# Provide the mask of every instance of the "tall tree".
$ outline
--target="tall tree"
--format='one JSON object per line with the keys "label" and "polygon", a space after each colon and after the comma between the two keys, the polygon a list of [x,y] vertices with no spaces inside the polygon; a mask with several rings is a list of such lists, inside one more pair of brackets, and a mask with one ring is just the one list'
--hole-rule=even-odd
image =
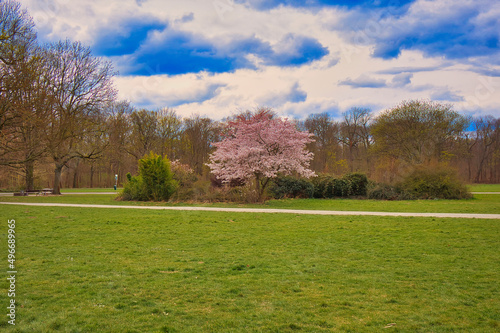
{"label": "tall tree", "polygon": [[368,154],[368,149],[370,148],[371,142],[370,129],[369,129],[371,118],[371,114],[370,109],[354,107],[343,114],[343,120],[340,126],[340,138],[342,142],[347,149],[346,153],[350,171],[352,172],[359,168],[359,166],[355,165],[355,160],[360,159],[360,155],[363,153],[367,160],[367,166],[369,165]]}
{"label": "tall tree", "polygon": [[201,174],[203,173],[203,166],[208,160],[212,147],[212,143],[218,141],[219,123],[209,118],[203,117],[197,115],[186,119],[184,119],[183,142],[183,161],[194,169],[196,173]]}
{"label": "tall tree", "polygon": [[7,0],[9,1],[0,1],[0,151],[0,164],[23,168],[25,175],[25,190],[31,190],[34,186],[34,169],[35,163],[42,155],[44,151],[44,146],[40,144],[39,128],[43,127],[46,119],[42,106],[49,103],[44,84],[41,79],[44,66],[44,59],[41,52],[36,43],[36,35],[33,21],[26,11],[22,9],[18,2]]}
{"label": "tall tree", "polygon": [[[107,159],[109,162],[112,174],[118,174],[119,179],[123,179],[126,172],[131,170],[125,171],[128,166],[133,166],[137,165],[135,157],[132,163],[127,164],[127,160],[132,156],[127,151],[129,144],[132,140],[130,116],[134,109],[128,101],[118,101],[109,104],[108,109],[109,107],[107,122],[109,145],[106,152]],[[91,162],[90,177],[91,188],[93,185],[93,179],[95,168],[95,164]]]}
{"label": "tall tree", "polygon": [[173,160],[177,159],[179,154],[178,149],[180,139],[182,131],[182,120],[173,109],[165,108],[157,111],[157,133],[159,141],[160,147],[160,153],[162,157],[167,156],[169,160]]}
{"label": "tall tree", "polygon": [[138,111],[133,111],[130,116],[130,120],[132,128],[130,144],[127,151],[138,160],[155,149],[158,139],[157,131],[158,127],[158,120],[156,112],[143,109]]}
{"label": "tall tree", "polygon": [[405,101],[393,108],[384,112],[375,119],[372,130],[375,143],[378,152],[384,155],[399,159],[411,165],[428,163],[433,160],[440,161],[444,155],[449,152],[450,144],[463,133],[467,124],[467,118],[452,110],[451,106],[434,102],[414,100],[415,101]]}
{"label": "tall tree", "polygon": [[49,46],[46,53],[48,64],[45,78],[48,84],[54,102],[46,106],[49,114],[49,123],[45,130],[44,135],[48,151],[55,165],[54,176],[54,194],[60,194],[61,174],[63,169],[71,159],[80,158],[86,159],[99,157],[104,148],[96,138],[102,136],[106,124],[103,112],[106,104],[114,100],[116,93],[112,83],[112,78],[114,74],[111,64],[93,56],[90,49],[79,42],[62,41]]}
{"label": "tall tree", "polygon": [[339,124],[332,119],[327,113],[321,113],[319,114],[313,114],[308,116],[303,125],[304,129],[308,131],[314,135],[314,141],[308,144],[309,148],[314,154],[314,158],[311,163],[312,169],[318,172],[324,172],[326,173],[333,172],[334,167],[335,157],[338,152],[339,130]]}
{"label": "tall tree", "polygon": [[26,10],[21,8],[20,2],[9,0],[0,0],[0,62],[7,65],[12,65],[24,57],[27,51],[36,45],[36,35],[33,21]]}
{"label": "tall tree", "polygon": [[312,134],[305,132],[300,132],[294,124],[287,120],[283,120],[274,116],[273,112],[269,109],[261,108],[250,116],[243,114],[228,122],[225,137],[222,141],[214,144],[217,149],[210,157],[209,167],[214,175],[226,182],[233,180],[247,180],[254,179],[259,201],[262,200],[266,188],[270,180],[281,174],[285,175],[295,173],[307,177],[313,176],[314,172],[308,169],[309,164],[313,157],[311,152],[307,151],[306,145],[312,141]]}
{"label": "tall tree", "polygon": [[473,125],[475,128],[475,140],[474,151],[476,159],[476,174],[473,180],[478,183],[488,179],[487,174],[487,165],[494,166],[498,165],[500,158],[500,119],[496,119],[490,115],[486,117],[479,117],[473,121]]}

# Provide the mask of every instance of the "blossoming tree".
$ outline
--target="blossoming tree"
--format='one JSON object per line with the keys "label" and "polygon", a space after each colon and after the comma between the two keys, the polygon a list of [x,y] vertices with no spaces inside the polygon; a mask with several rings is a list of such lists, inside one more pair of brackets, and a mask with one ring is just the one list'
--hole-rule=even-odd
{"label": "blossoming tree", "polygon": [[312,142],[312,134],[299,131],[294,124],[289,121],[275,117],[273,112],[266,108],[262,108],[253,113],[244,113],[236,116],[234,120],[228,122],[224,138],[221,142],[215,143],[216,151],[210,155],[210,163],[207,164],[215,176],[225,182],[233,180],[241,180],[248,181],[254,179],[259,201],[262,200],[264,192],[270,180],[281,174],[287,175],[295,173],[305,177],[314,176],[314,172],[307,168],[314,155],[306,149],[306,144]]}

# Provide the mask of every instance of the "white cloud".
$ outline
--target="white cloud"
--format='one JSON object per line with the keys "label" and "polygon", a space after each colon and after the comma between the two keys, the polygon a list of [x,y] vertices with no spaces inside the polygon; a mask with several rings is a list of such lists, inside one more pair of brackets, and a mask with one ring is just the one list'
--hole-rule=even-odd
{"label": "white cloud", "polygon": [[[390,42],[395,38],[418,30],[423,25],[427,31],[445,21],[460,18],[465,11],[475,9],[480,13],[472,18],[472,25],[492,35],[500,36],[499,23],[500,3],[484,0],[478,2],[470,0],[452,1],[416,1],[403,16],[390,16],[382,10],[362,11],[333,8],[323,8],[313,12],[303,8],[279,7],[266,11],[259,11],[240,4],[223,0],[219,2],[195,0],[177,1],[150,0],[146,1],[89,0],[80,2],[67,0],[21,0],[35,20],[42,40],[56,40],[68,38],[92,45],[101,32],[124,20],[149,17],[168,24],[171,28],[188,33],[210,42],[218,49],[236,38],[254,37],[277,48],[286,49],[286,45],[278,44],[291,34],[317,39],[331,53],[318,61],[297,67],[268,66],[252,54],[246,57],[256,64],[256,69],[241,69],[226,73],[212,74],[153,75],[148,77],[120,76],[115,79],[121,97],[136,104],[153,108],[175,106],[179,113],[186,116],[196,113],[220,119],[239,110],[252,109],[263,103],[273,103],[279,113],[301,117],[318,112],[339,113],[355,106],[370,106],[376,111],[394,106],[404,99],[432,98],[456,102],[456,109],[479,112],[493,112],[496,117],[500,116],[500,77],[492,75],[500,71],[500,61],[494,54],[459,60],[451,59],[414,48],[403,49],[397,58],[373,58],[373,52],[380,46],[379,41]],[[127,71],[131,65],[128,56],[112,58],[116,67]],[[285,98],[293,95],[293,87],[308,98],[299,98],[291,102]],[[162,32],[150,35],[146,43],[153,46]],[[353,86],[369,85],[373,88],[357,89]],[[228,6],[216,7],[222,3]]]}

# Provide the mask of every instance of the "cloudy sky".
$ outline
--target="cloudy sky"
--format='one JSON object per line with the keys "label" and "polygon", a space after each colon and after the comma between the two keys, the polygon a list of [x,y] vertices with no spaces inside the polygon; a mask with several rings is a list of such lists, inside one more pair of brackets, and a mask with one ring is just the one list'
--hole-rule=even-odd
{"label": "cloudy sky", "polygon": [[376,112],[392,107],[403,100],[426,99],[453,104],[456,110],[467,114],[500,116],[500,2],[496,0],[439,0],[435,1],[381,0],[335,1],[321,0],[89,0],[20,0],[33,17],[42,43],[64,39],[77,40],[91,47],[95,55],[109,59],[120,74],[115,79],[120,98],[131,101],[135,107],[153,109],[172,107],[182,116],[197,114],[219,119],[239,111],[264,106],[271,107],[283,115],[302,119],[313,113],[327,112],[336,118],[351,107],[366,107]]}

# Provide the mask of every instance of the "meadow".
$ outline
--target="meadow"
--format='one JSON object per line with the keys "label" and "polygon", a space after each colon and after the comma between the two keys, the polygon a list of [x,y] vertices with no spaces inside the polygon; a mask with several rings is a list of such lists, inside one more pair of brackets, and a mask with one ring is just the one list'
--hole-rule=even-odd
{"label": "meadow", "polygon": [[[133,210],[0,206],[3,219],[16,219],[17,261],[17,325],[10,328],[4,316],[0,325],[14,332],[361,332],[498,332],[500,328],[500,257],[500,225],[498,220],[427,218],[300,216],[288,214],[146,211]],[[386,202],[386,209],[419,209],[435,202],[433,209],[442,209],[448,205],[453,211],[475,202],[470,211],[497,212],[500,195],[479,195],[466,201]],[[60,197],[1,197],[1,201],[18,200],[101,201],[121,204],[108,195],[68,195]],[[6,233],[8,228],[5,222],[1,226],[2,262],[7,263]],[[316,200],[318,206],[332,206],[349,200]],[[268,202],[273,207],[300,204],[300,200]],[[373,209],[369,201],[352,200],[348,205]],[[5,291],[1,297],[4,310],[8,301]],[[3,278],[0,283],[2,290],[8,289],[7,281]]]}
{"label": "meadow", "polygon": [[124,205],[129,206],[133,205],[144,206],[193,206],[216,207],[237,207],[287,209],[357,211],[405,212],[424,213],[431,213],[436,212],[445,213],[500,214],[500,194],[475,194],[473,199],[465,200],[415,200],[393,201],[347,199],[294,199],[272,200],[267,201],[263,204],[214,203],[192,203],[180,202],[176,203],[119,201],[115,200],[117,195],[113,194],[98,194],[94,193],[84,194],[67,194],[59,196],[0,197],[0,202],[29,202],[52,203],[83,204]]}

